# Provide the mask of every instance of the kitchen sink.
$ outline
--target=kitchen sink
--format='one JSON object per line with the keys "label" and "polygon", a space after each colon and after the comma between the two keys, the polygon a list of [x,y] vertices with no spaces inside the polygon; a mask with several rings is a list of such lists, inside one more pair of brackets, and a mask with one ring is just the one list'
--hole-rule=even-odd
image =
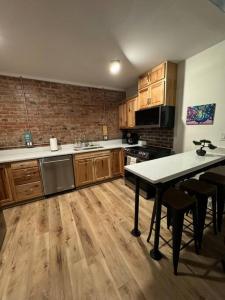
{"label": "kitchen sink", "polygon": [[97,146],[93,146],[79,147],[75,147],[74,150],[77,151],[85,150],[98,149],[105,148],[103,146],[99,146],[95,145]]}

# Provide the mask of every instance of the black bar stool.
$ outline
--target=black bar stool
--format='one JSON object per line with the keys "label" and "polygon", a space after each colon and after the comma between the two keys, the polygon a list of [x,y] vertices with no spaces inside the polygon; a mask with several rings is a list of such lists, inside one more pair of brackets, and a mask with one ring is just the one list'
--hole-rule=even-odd
{"label": "black bar stool", "polygon": [[[170,188],[163,194],[162,204],[167,207],[170,213],[172,220],[172,228],[173,250],[173,258],[174,274],[177,275],[177,270],[178,266],[181,241],[183,228],[184,218],[185,213],[191,210],[193,214],[194,237],[196,253],[198,253],[199,246],[198,245],[198,235],[197,214],[196,199],[186,194],[182,191],[174,188]],[[153,223],[155,217],[154,212],[154,208],[152,217]],[[149,234],[150,235],[152,230],[151,226]],[[147,242],[150,237],[148,236]]]}
{"label": "black bar stool", "polygon": [[210,183],[217,186],[217,223],[218,231],[221,232],[222,222],[224,209],[225,191],[225,171],[224,167],[219,167],[210,170],[200,176],[199,179],[206,182]]}
{"label": "black bar stool", "polygon": [[197,200],[197,207],[198,221],[199,229],[198,227],[199,237],[199,246],[201,249],[201,244],[203,236],[203,233],[205,225],[205,221],[207,209],[207,205],[209,197],[213,198],[212,199],[212,203],[213,223],[214,233],[217,234],[216,214],[217,192],[217,188],[216,186],[206,182],[197,180],[198,179],[190,179],[181,183],[179,187],[184,191],[189,192],[187,193],[191,196],[196,196]]}

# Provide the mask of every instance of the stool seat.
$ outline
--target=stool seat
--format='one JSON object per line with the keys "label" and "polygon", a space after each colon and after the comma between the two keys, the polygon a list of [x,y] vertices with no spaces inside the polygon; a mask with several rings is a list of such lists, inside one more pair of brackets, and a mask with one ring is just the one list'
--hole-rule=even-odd
{"label": "stool seat", "polygon": [[186,194],[182,191],[181,190],[177,190],[174,188],[170,188],[164,193],[163,198],[163,204],[172,208],[179,211],[180,210],[185,210],[192,205],[196,203],[196,199]]}
{"label": "stool seat", "polygon": [[203,174],[202,174],[199,179],[204,181],[208,181],[208,182],[220,185],[225,185],[225,175],[218,174],[218,173],[211,172],[207,172]]}
{"label": "stool seat", "polygon": [[217,190],[216,186],[212,184],[207,183],[203,181],[200,181],[196,179],[190,179],[185,181],[180,184],[180,187],[182,190],[189,191],[196,194],[203,195],[207,197],[209,197],[213,195],[214,194],[216,194]]}
{"label": "stool seat", "polygon": [[225,177],[225,166],[219,166],[208,170],[207,173],[211,173],[220,175]]}

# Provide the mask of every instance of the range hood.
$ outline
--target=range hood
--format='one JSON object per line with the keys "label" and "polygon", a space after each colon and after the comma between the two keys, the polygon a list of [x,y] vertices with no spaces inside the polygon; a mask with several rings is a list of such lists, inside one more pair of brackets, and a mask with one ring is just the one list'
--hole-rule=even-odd
{"label": "range hood", "polygon": [[174,127],[175,107],[173,106],[156,106],[158,107],[148,108],[150,109],[140,110],[135,112],[135,127],[138,128],[143,128],[147,127],[148,128],[172,128]]}

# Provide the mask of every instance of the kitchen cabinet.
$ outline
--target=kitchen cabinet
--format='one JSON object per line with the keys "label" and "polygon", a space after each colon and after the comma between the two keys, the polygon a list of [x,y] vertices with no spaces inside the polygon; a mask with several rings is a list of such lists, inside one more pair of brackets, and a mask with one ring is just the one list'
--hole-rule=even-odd
{"label": "kitchen cabinet", "polygon": [[4,239],[6,232],[6,223],[4,217],[3,211],[0,208],[0,251],[4,240]]}
{"label": "kitchen cabinet", "polygon": [[115,149],[111,150],[105,150],[94,152],[75,154],[74,159],[75,179],[76,187],[80,187],[98,182],[118,176],[121,176],[123,171],[123,159],[122,154],[123,154],[121,149]]}
{"label": "kitchen cabinet", "polygon": [[151,80],[151,84],[159,81],[165,78],[165,74],[166,64],[165,62],[157,66],[152,69],[150,75]]}
{"label": "kitchen cabinet", "polygon": [[162,105],[164,104],[165,94],[165,81],[163,80],[156,82],[152,84],[151,85],[151,106]]}
{"label": "kitchen cabinet", "polygon": [[150,86],[148,86],[146,87],[141,90],[139,90],[138,95],[138,104],[137,106],[139,110],[142,109],[144,109],[150,107],[151,102],[150,101],[151,96],[150,92],[151,94]]}
{"label": "kitchen cabinet", "polygon": [[111,171],[110,158],[110,154],[107,154],[107,155],[94,158],[94,180],[95,182],[104,180],[110,178],[111,178]]}
{"label": "kitchen cabinet", "polygon": [[13,201],[13,198],[10,185],[9,173],[10,165],[8,165],[2,164],[4,165],[0,165],[0,206],[2,206]]}
{"label": "kitchen cabinet", "polygon": [[138,99],[134,98],[127,101],[127,127],[130,128],[135,127],[135,112],[137,109],[137,100]]}
{"label": "kitchen cabinet", "polygon": [[11,178],[11,185],[12,189],[13,197],[15,201],[22,201],[32,199],[43,196],[43,192],[42,183],[39,167],[38,161],[36,160],[29,160],[31,161],[27,161],[12,163],[11,166],[10,174]]}
{"label": "kitchen cabinet", "polygon": [[80,158],[82,159],[76,159],[75,162],[75,184],[77,187],[90,184],[94,182],[93,169],[93,160],[92,158],[88,158],[84,159]]}
{"label": "kitchen cabinet", "polygon": [[138,82],[138,90],[141,90],[146,87],[150,84],[150,75],[148,71],[147,73],[145,73],[139,77]]}
{"label": "kitchen cabinet", "polygon": [[120,104],[119,107],[119,128],[126,128],[127,126],[127,105],[125,101],[124,103]]}
{"label": "kitchen cabinet", "polygon": [[147,85],[147,80],[145,80],[145,85],[139,78],[139,87],[138,94],[138,110],[152,107],[160,105],[168,105],[175,106],[176,102],[176,93],[177,71],[177,65],[174,63],[166,61],[155,67],[149,71],[149,77],[148,81],[149,85]]}
{"label": "kitchen cabinet", "polygon": [[122,175],[123,171],[123,150],[121,149],[114,149],[112,150],[111,151],[111,169],[112,177],[114,177]]}

